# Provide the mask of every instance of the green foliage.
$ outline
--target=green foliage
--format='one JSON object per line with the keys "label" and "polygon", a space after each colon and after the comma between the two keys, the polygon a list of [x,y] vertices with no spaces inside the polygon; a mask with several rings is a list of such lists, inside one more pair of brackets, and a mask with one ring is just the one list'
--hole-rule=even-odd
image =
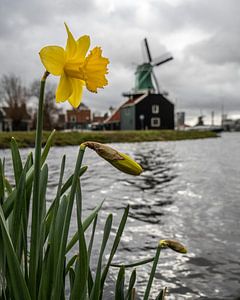
{"label": "green foliage", "polygon": [[[10,142],[14,175],[14,183],[10,183],[5,176],[4,160],[0,160],[0,291],[0,300],[50,300],[62,300],[66,299],[77,300],[103,300],[105,284],[111,267],[119,268],[115,289],[115,299],[135,300],[136,269],[132,270],[128,285],[125,277],[126,269],[153,262],[152,268],[144,297],[144,300],[149,299],[150,292],[160,253],[160,243],[155,256],[125,265],[112,263],[117,250],[126,224],[129,211],[129,205],[125,209],[111,245],[110,244],[110,235],[113,236],[112,227],[113,217],[110,213],[105,222],[101,244],[98,255],[96,270],[91,264],[92,250],[96,233],[98,215],[102,208],[103,202],[97,205],[84,220],[82,216],[82,208],[84,204],[81,191],[81,178],[88,169],[82,163],[85,148],[80,146],[75,168],[71,176],[64,181],[65,163],[67,157],[63,156],[59,173],[59,179],[56,194],[48,208],[46,204],[48,179],[48,167],[46,160],[56,132],[52,132],[46,141],[44,149],[41,149],[42,141],[42,120],[44,83],[42,83],[40,101],[40,108],[38,114],[38,126],[36,136],[35,157],[30,153],[24,163],[21,157],[17,142],[13,137]],[[71,238],[69,235],[69,230],[72,219],[72,213],[75,206],[77,213],[77,231]],[[157,299],[164,299],[164,290],[159,293]],[[105,257],[107,246],[110,250],[107,260]]]}
{"label": "green foliage", "polygon": [[[60,131],[56,132],[55,137],[54,145],[58,146],[79,145],[84,142],[89,141],[93,141],[103,143],[128,142],[127,143],[137,142],[160,141],[167,141],[186,140],[191,139],[212,138],[217,137],[217,134],[213,132],[183,131],[175,130],[146,130],[142,131],[140,130],[138,131],[101,131],[79,132],[74,131],[68,132],[64,132]],[[34,142],[35,132],[2,132],[0,138],[0,148],[8,148],[13,135],[18,143],[19,147],[34,147]],[[46,143],[47,138],[50,133],[45,131],[43,134],[43,143]]]}

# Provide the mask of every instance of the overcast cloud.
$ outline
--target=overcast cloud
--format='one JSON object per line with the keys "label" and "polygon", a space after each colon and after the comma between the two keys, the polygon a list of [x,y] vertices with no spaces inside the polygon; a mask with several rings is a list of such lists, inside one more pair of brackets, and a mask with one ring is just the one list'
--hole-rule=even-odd
{"label": "overcast cloud", "polygon": [[108,74],[109,86],[95,95],[85,91],[83,100],[93,111],[104,112],[111,105],[116,107],[123,101],[122,92],[130,91],[134,86],[134,72],[137,64],[143,62],[144,58],[142,43],[143,38],[147,37],[153,57],[157,57],[170,50],[175,59],[155,69],[161,89],[169,92],[169,96],[176,105],[176,110],[185,110],[189,120],[201,113],[209,116],[212,110],[220,116],[222,105],[229,116],[240,115],[240,0],[166,0],[89,0],[85,1],[79,0],[0,0],[0,58],[1,64],[0,75],[11,73],[21,76],[26,84],[41,76],[43,69],[38,56],[38,52],[43,46],[55,44],[65,46],[66,35],[63,23],[67,23],[76,38],[86,33],[91,36],[92,46],[99,45],[103,48],[103,54],[110,58],[109,75]]}

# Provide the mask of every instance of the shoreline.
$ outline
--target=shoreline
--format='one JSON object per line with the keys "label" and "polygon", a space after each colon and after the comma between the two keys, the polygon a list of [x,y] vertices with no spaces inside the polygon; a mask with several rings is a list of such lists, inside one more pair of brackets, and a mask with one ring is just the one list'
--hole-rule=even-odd
{"label": "shoreline", "polygon": [[[94,141],[102,143],[125,143],[140,142],[163,141],[171,141],[188,140],[208,138],[215,138],[220,136],[214,132],[208,131],[189,131],[167,130],[145,130],[143,131],[71,131],[67,132],[61,131],[56,131],[53,144],[55,146],[68,146],[79,145],[83,142],[88,141]],[[10,141],[13,136],[15,138],[20,148],[34,147],[35,135],[35,131],[28,132],[0,132],[0,149],[10,148]],[[47,138],[50,134],[50,131],[44,131],[43,134],[43,144],[45,143]]]}

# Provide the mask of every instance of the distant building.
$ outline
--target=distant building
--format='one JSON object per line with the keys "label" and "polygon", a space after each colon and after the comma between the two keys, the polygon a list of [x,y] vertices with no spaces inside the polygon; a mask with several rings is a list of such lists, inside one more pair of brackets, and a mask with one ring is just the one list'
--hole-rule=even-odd
{"label": "distant building", "polygon": [[58,130],[62,130],[66,129],[66,115],[64,114],[59,114],[58,117],[56,124],[56,128],[54,128]]}
{"label": "distant building", "polygon": [[81,103],[79,107],[77,109],[67,110],[67,121],[66,125],[67,129],[89,129],[89,126],[91,122],[91,110],[83,103]]}
{"label": "distant building", "polygon": [[224,131],[240,131],[240,119],[230,119],[226,117],[222,121],[222,127]]}
{"label": "distant building", "polygon": [[120,130],[120,111],[121,105],[120,107],[116,109],[113,112],[112,110],[112,114],[108,117],[107,118],[104,122],[104,129],[109,130]]}
{"label": "distant building", "polygon": [[24,103],[19,106],[13,107],[4,107],[0,108],[0,131],[28,131],[31,129],[31,125],[32,121],[31,116],[28,112],[25,104]]}
{"label": "distant building", "polygon": [[185,128],[185,112],[177,112],[176,115],[176,128],[179,129]]}
{"label": "distant building", "polygon": [[95,114],[93,113],[91,124],[91,129],[94,130],[103,130],[104,128],[104,123],[108,116],[107,115],[106,113],[104,116]]}

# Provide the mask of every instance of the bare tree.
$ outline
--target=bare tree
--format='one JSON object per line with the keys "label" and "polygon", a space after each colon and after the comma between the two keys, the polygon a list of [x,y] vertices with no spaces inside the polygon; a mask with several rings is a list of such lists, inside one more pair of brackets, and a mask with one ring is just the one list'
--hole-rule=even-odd
{"label": "bare tree", "polygon": [[10,75],[3,75],[0,82],[0,92],[1,100],[5,106],[6,105],[12,108],[20,106],[27,103],[28,97],[29,99],[26,87],[22,84],[20,77],[17,76],[13,74],[8,74]]}
{"label": "bare tree", "polygon": [[0,81],[0,98],[1,104],[4,108],[6,114],[7,112],[7,117],[12,120],[12,130],[23,130],[27,128],[26,122],[30,121],[30,116],[27,111],[26,104],[29,98],[28,92],[26,87],[22,83],[20,77],[12,74],[7,75],[3,75]]}
{"label": "bare tree", "polygon": [[[45,130],[49,130],[53,129],[56,125],[57,119],[59,114],[62,110],[58,108],[55,102],[55,91],[56,87],[52,84],[48,83],[45,88],[45,96],[44,109],[43,114],[44,112],[44,118],[43,129]],[[40,81],[36,80],[32,82],[30,89],[30,95],[38,98],[39,97],[40,89]]]}

